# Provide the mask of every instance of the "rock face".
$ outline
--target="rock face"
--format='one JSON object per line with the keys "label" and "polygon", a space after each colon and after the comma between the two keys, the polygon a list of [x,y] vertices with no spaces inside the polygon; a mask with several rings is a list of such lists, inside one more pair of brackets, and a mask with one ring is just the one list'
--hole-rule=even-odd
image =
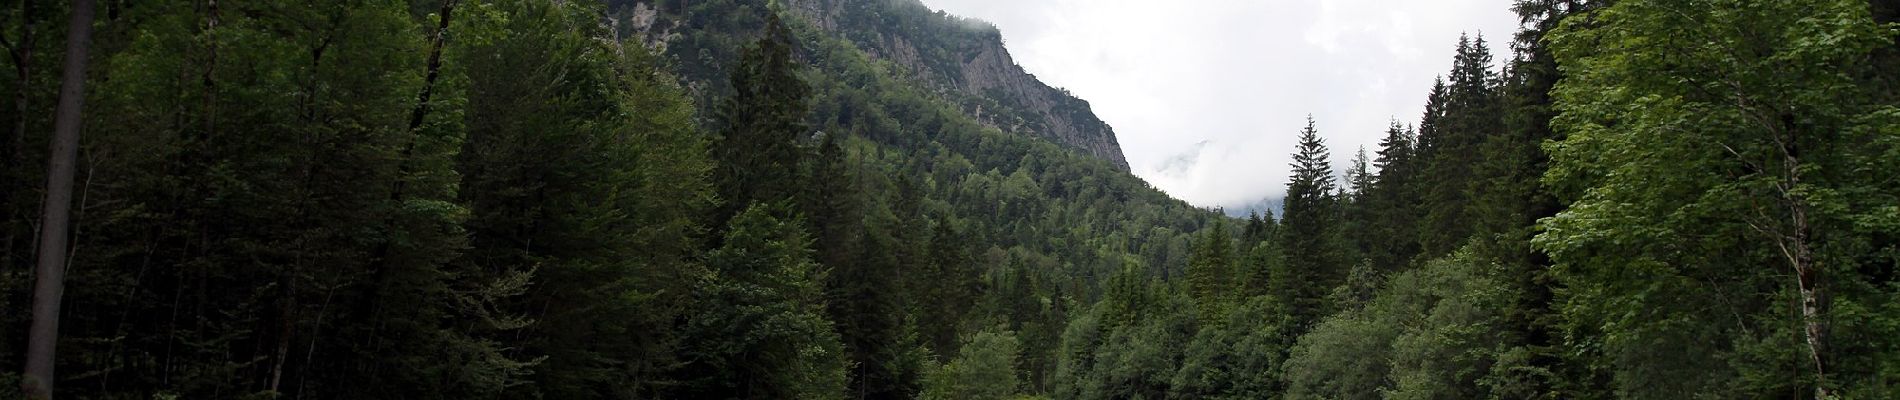
{"label": "rock face", "polygon": [[909,69],[914,75],[963,106],[963,111],[980,121],[1004,131],[1037,136],[1073,150],[1108,161],[1125,172],[1129,168],[1111,127],[1094,115],[1087,102],[1041,82],[1014,62],[994,25],[930,11],[919,0],[785,0],[788,10],[813,25],[854,41],[871,55]]}

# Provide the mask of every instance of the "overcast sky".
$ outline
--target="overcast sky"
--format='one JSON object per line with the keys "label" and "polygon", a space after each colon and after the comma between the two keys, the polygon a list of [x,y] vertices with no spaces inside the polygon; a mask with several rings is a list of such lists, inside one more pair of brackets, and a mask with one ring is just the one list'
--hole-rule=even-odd
{"label": "overcast sky", "polygon": [[1415,125],[1434,77],[1448,72],[1459,33],[1484,33],[1498,64],[1509,59],[1509,38],[1517,23],[1505,0],[922,0],[932,8],[997,24],[1015,60],[1042,81],[1068,89],[1091,104],[1096,114],[1113,126],[1133,171],[1158,188],[1198,206],[1236,208],[1282,194],[1297,133],[1310,113],[1333,153],[1333,165],[1342,169],[1362,145],[1371,157],[1390,118]]}

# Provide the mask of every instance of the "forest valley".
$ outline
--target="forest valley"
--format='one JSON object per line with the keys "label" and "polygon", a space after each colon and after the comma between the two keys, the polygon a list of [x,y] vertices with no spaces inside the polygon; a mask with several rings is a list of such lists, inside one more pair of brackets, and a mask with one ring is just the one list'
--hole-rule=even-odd
{"label": "forest valley", "polygon": [[1044,86],[977,87],[963,69],[998,32],[907,0],[73,0],[18,0],[0,7],[0,98],[0,360],[0,398],[144,399],[1569,399],[1900,399],[1900,5],[1890,0],[1517,0],[1513,54],[1496,60],[1483,36],[1457,37],[1453,67],[1429,93],[1421,120],[1392,122],[1379,149],[1334,158],[1322,122],[1258,128],[1262,135],[1297,135],[1298,150],[1279,213],[1235,219],[1173,199],[1129,173],[1104,124],[1073,97],[1034,102],[1014,93],[1059,93]]}

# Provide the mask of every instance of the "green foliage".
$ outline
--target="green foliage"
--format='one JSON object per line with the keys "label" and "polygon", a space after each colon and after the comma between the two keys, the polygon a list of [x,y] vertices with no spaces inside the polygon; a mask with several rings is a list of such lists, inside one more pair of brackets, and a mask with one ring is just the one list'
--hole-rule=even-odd
{"label": "green foliage", "polygon": [[158,388],[185,397],[228,397],[258,393],[349,397],[370,386],[391,397],[469,396],[498,392],[503,382],[524,373],[523,364],[477,334],[510,325],[483,318],[480,309],[516,291],[508,283],[468,275],[452,262],[467,245],[461,225],[470,214],[455,199],[457,172],[451,169],[452,152],[461,142],[460,132],[409,125],[416,94],[424,83],[425,39],[404,5],[387,2],[312,6],[265,2],[226,5],[214,27],[203,24],[196,3],[148,2],[123,10],[98,37],[86,154],[90,191],[79,231],[84,237],[68,284],[72,317],[63,322],[62,371],[101,371],[63,384],[73,397],[103,397]]}
{"label": "green foliage", "polygon": [[1019,344],[1015,335],[1008,331],[985,330],[968,337],[956,358],[927,375],[920,399],[945,399],[1000,400],[1011,399],[1018,390],[1018,372],[1015,368],[1019,351]]}
{"label": "green foliage", "polygon": [[1333,315],[1298,340],[1286,362],[1287,399],[1322,398],[1367,399],[1388,398],[1484,398],[1498,393],[1490,385],[1490,375],[1501,365],[1498,346],[1505,328],[1502,311],[1515,294],[1495,276],[1498,267],[1462,252],[1447,259],[1431,261],[1421,268],[1396,274],[1363,307]]}
{"label": "green foliage", "polygon": [[1170,383],[1167,398],[1184,399],[1259,399],[1276,397],[1285,390],[1277,375],[1291,338],[1284,330],[1288,325],[1288,315],[1277,308],[1277,303],[1266,297],[1254,297],[1241,302],[1234,311],[1223,316],[1227,319],[1220,324],[1203,327],[1187,345],[1183,358]]}
{"label": "green foliage", "polygon": [[1342,281],[1346,269],[1341,260],[1348,256],[1338,241],[1342,219],[1337,213],[1339,200],[1335,193],[1336,186],[1329,158],[1330,154],[1309,116],[1307,125],[1300,133],[1298,147],[1292,164],[1293,173],[1287,186],[1283,217],[1279,234],[1280,248],[1285,261],[1269,272],[1269,294],[1286,303],[1286,310],[1295,316],[1294,324],[1302,330],[1326,314],[1321,300],[1328,289]]}
{"label": "green foliage", "polygon": [[1420,251],[1415,229],[1423,207],[1416,190],[1417,185],[1423,181],[1416,133],[1393,120],[1382,140],[1374,162],[1377,172],[1370,186],[1361,197],[1361,202],[1368,211],[1370,221],[1363,231],[1354,232],[1367,244],[1367,257],[1378,271],[1393,272],[1403,269]]}
{"label": "green foliage", "polygon": [[1427,116],[1420,126],[1418,155],[1424,162],[1424,173],[1418,183],[1419,193],[1427,204],[1419,226],[1421,250],[1428,256],[1447,254],[1460,246],[1474,233],[1474,191],[1484,189],[1487,182],[1477,179],[1476,168],[1483,160],[1483,145],[1502,130],[1497,73],[1492,70],[1492,55],[1482,35],[1475,38],[1460,36],[1448,82],[1435,88],[1427,106]]}
{"label": "green foliage", "polygon": [[1202,324],[1214,323],[1216,319],[1226,314],[1228,306],[1235,301],[1238,294],[1235,278],[1236,272],[1234,261],[1233,238],[1229,235],[1224,223],[1217,222],[1212,228],[1207,230],[1198,241],[1188,266],[1187,282]]}
{"label": "green foliage", "polygon": [[1156,285],[1112,294],[1090,311],[1088,316],[1078,317],[1064,332],[1055,375],[1054,397],[1078,399],[1137,398],[1163,398],[1169,391],[1187,346],[1196,334],[1195,314],[1179,311],[1193,308],[1192,299],[1172,289]]}
{"label": "green foliage", "polygon": [[[1900,246],[1900,122],[1896,6],[1845,0],[1516,1],[1523,28],[1501,73],[1481,37],[1460,40],[1449,76],[1434,87],[1416,131],[1393,121],[1375,158],[1360,152],[1339,182],[1312,121],[1301,133],[1283,215],[1231,220],[1171,198],[1061,135],[1110,135],[1083,102],[1052,88],[996,88],[962,80],[966,63],[999,58],[1000,33],[910,1],[362,1],[316,4],[159,1],[110,3],[96,41],[83,165],[85,183],[61,344],[62,397],[114,399],[179,398],[990,398],[1891,398],[1900,372]],[[26,1],[0,7],[3,57],[0,162],[0,310],[25,305],[38,168],[55,88],[59,4]],[[16,357],[23,317],[0,314],[0,356]]]}
{"label": "green foliage", "polygon": [[494,29],[474,32],[450,61],[466,69],[468,82],[466,124],[469,139],[459,155],[458,170],[466,171],[462,196],[474,213],[468,225],[474,246],[465,262],[489,271],[533,271],[533,285],[508,309],[534,322],[509,338],[518,351],[540,360],[528,382],[515,384],[512,395],[569,398],[616,398],[651,395],[672,363],[675,333],[670,326],[690,298],[701,229],[699,219],[711,204],[705,144],[692,124],[690,103],[666,76],[659,75],[646,50],[596,42],[591,10],[548,2],[485,5],[467,19]]}
{"label": "green foliage", "polygon": [[723,204],[715,219],[729,217],[750,204],[792,200],[803,191],[805,181],[798,172],[805,152],[798,143],[810,132],[804,122],[809,111],[809,87],[798,74],[799,64],[792,59],[793,38],[775,13],[767,13],[765,33],[754,44],[746,49],[731,72],[730,82],[733,94],[725,98],[716,116],[720,124],[720,134],[712,152],[716,161],[714,180]]}
{"label": "green foliage", "polygon": [[837,399],[846,393],[846,365],[840,338],[823,315],[822,268],[811,260],[809,242],[798,221],[772,215],[785,210],[755,205],[734,216],[723,245],[705,257],[710,273],[696,278],[698,296],[685,324],[680,352],[686,364],[673,376],[681,383],[664,391],[662,397],[765,399]]}
{"label": "green foliage", "polygon": [[[1891,296],[1893,226],[1865,222],[1892,219],[1885,211],[1898,193],[1892,181],[1894,107],[1870,86],[1859,85],[1872,51],[1892,45],[1893,29],[1874,24],[1863,1],[1696,2],[1688,4],[1622,0],[1590,14],[1591,25],[1570,24],[1551,36],[1552,49],[1567,75],[1556,87],[1557,126],[1569,139],[1548,146],[1553,160],[1545,181],[1570,207],[1542,223],[1546,230],[1535,241],[1556,260],[1558,279],[1567,286],[1560,309],[1571,341],[1591,368],[1611,376],[1616,396],[1634,398],[1809,396],[1826,389],[1850,398],[1890,397],[1893,374],[1876,360],[1893,357],[1887,340],[1860,341],[1840,338],[1841,332],[1870,330],[1885,318],[1862,312]],[[1816,299],[1819,316],[1802,317],[1798,303]],[[1821,337],[1803,327],[1819,323]],[[1804,296],[1800,288],[1811,288],[1821,296]]]}

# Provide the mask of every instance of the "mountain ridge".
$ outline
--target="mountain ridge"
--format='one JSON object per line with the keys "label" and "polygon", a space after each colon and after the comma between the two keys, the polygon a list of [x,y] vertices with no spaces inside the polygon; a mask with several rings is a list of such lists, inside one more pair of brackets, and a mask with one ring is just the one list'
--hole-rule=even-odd
{"label": "mountain ridge", "polygon": [[[1123,172],[1131,171],[1112,128],[1094,113],[1088,102],[1042,81],[1015,63],[997,28],[989,23],[932,10],[918,0],[897,0],[878,2],[857,2],[837,0],[786,0],[787,11],[817,27],[852,41],[872,57],[897,64],[941,94],[955,97],[962,111],[983,124],[1007,132],[1043,138],[1064,147],[1110,162]],[[930,12],[894,12],[891,7],[917,8]],[[932,50],[954,47],[955,54]],[[917,46],[916,42],[937,42],[932,46]]]}

